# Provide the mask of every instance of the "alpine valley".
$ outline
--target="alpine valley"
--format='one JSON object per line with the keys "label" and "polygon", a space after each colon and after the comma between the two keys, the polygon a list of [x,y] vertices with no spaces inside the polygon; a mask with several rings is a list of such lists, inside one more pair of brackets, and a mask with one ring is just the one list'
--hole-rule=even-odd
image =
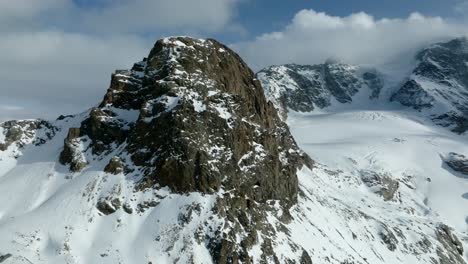
{"label": "alpine valley", "polygon": [[0,264],[152,263],[314,263],[359,264],[394,263],[467,264],[468,255],[468,39],[461,38],[428,46],[417,53],[410,67],[396,63],[379,66],[357,66],[331,60],[319,65],[281,65],[268,67],[254,74],[235,52],[215,40],[173,37],[158,40],[148,56],[128,70],[118,70],[112,76],[110,86],[100,104],[80,114],[59,117],[55,120],[19,120],[0,123]]}

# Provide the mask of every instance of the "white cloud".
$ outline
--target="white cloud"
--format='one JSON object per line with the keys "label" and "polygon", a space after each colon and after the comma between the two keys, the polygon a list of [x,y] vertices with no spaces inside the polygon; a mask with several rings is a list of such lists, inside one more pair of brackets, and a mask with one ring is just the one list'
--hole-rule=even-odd
{"label": "white cloud", "polygon": [[80,112],[101,100],[109,84],[111,73],[117,68],[129,68],[148,53],[155,40],[151,36],[158,38],[165,33],[170,32],[174,34],[189,33],[198,35],[218,31],[227,28],[234,32],[243,30],[232,21],[236,12],[237,0],[90,0],[87,5],[78,5],[72,0],[0,0],[0,120],[11,118],[53,117],[63,113]]}
{"label": "white cloud", "polygon": [[46,20],[57,18],[63,15],[73,6],[72,0],[13,0],[15,1],[5,0],[0,2],[0,32],[4,31],[11,32],[20,31],[39,27]]}
{"label": "white cloud", "polygon": [[296,14],[291,23],[281,31],[262,35],[250,42],[233,44],[233,48],[239,51],[244,56],[251,66],[257,69],[270,65],[288,63],[311,64],[321,63],[330,58],[334,58],[357,64],[379,64],[392,59],[402,54],[411,54],[424,45],[447,38],[466,35],[468,31],[466,25],[448,21],[439,17],[427,17],[415,12],[406,19],[375,19],[370,15],[362,12],[343,17],[332,16],[312,10],[302,10]]}
{"label": "white cloud", "polygon": [[175,29],[186,31],[194,31],[212,32],[221,30],[225,27],[235,14],[235,7],[238,1],[236,0],[198,0],[196,1],[188,0],[123,0],[121,1],[114,1],[107,5],[103,8],[91,10],[86,10],[83,14],[83,20],[88,27],[103,31],[125,32],[144,31]]}
{"label": "white cloud", "polygon": [[70,4],[69,0],[15,0],[13,1],[0,1],[0,16],[2,19],[19,18],[24,18],[38,15],[42,12],[53,9],[59,9],[64,7]]}
{"label": "white cloud", "polygon": [[4,31],[13,31],[19,28],[36,28],[40,26],[71,29],[75,31],[100,33],[101,34],[130,33],[134,34],[161,31],[171,31],[175,30],[194,33],[203,32],[216,32],[226,28],[235,15],[237,5],[241,0],[121,0],[100,0],[88,1],[93,5],[78,5],[72,0],[5,0],[0,2],[0,29]]}
{"label": "white cloud", "polygon": [[[79,34],[48,31],[29,33],[6,33],[1,35],[0,48],[0,81],[0,98],[3,97],[3,104],[14,105],[25,101],[29,102],[34,101],[36,106],[40,106],[44,111],[37,112],[23,104],[24,114],[28,109],[31,113],[24,117],[43,116],[52,117],[60,114],[64,111],[82,111],[99,101],[103,96],[109,84],[111,73],[117,68],[129,68],[135,62],[146,56],[152,43],[134,36],[111,36],[103,38]],[[0,115],[9,116],[14,112],[12,108],[3,110]]]}

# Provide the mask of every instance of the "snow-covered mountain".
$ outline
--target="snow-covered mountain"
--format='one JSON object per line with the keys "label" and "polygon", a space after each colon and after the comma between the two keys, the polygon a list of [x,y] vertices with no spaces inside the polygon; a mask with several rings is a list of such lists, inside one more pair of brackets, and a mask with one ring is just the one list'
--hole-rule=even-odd
{"label": "snow-covered mountain", "polygon": [[378,98],[384,83],[382,78],[376,70],[359,67],[333,61],[327,61],[326,63],[318,65],[299,65],[291,64],[276,66],[271,66],[258,72],[257,76],[265,88],[265,94],[269,100],[275,104],[284,115],[288,109],[300,112],[310,112],[317,108],[321,109],[331,106],[334,102],[345,103],[351,103],[353,97],[359,92],[361,88],[366,88],[370,90],[369,98],[372,99]]}
{"label": "snow-covered mountain", "polygon": [[418,64],[408,79],[401,87],[391,98],[392,101],[396,101],[406,106],[431,113],[432,119],[438,124],[449,127],[455,132],[460,133],[464,133],[468,128],[468,40],[465,38],[460,38],[444,43],[434,44],[417,54],[417,58]]}
{"label": "snow-covered mountain", "polygon": [[[286,65],[272,66],[260,71],[257,75],[263,85],[267,97],[283,115],[299,145],[325,170],[338,171],[327,175],[327,179],[336,178],[332,185],[341,187],[337,192],[344,195],[338,200],[360,211],[364,203],[373,208],[377,204],[367,204],[369,197],[366,192],[378,194],[385,202],[376,210],[378,219],[391,222],[393,214],[408,231],[413,228],[406,226],[412,221],[431,223],[443,222],[454,228],[461,238],[460,245],[468,243],[468,139],[465,133],[468,101],[468,85],[466,75],[468,71],[468,42],[464,37],[447,42],[432,45],[416,54],[413,69],[405,76],[392,74],[373,68],[349,65],[337,62],[329,62],[319,65]],[[399,263],[401,261],[382,258],[381,263]],[[442,263],[457,263],[462,260],[438,260]],[[420,261],[405,260],[400,263],[424,263]],[[352,205],[352,197],[362,200]],[[467,255],[460,252],[460,257],[467,259]],[[401,215],[406,215],[408,219],[402,221]]]}
{"label": "snow-covered mountain", "polygon": [[[0,126],[0,263],[305,263],[457,263],[466,263],[468,202],[467,164],[468,144],[467,138],[435,125],[426,114],[394,102],[381,94],[390,89],[384,75],[377,70],[331,62],[316,66],[275,66],[258,74],[259,81],[238,55],[217,41],[179,37],[159,40],[146,58],[128,70],[119,70],[112,76],[111,85],[100,105],[81,114],[61,117],[54,121],[28,120],[4,122]],[[381,108],[364,109],[382,98]],[[281,112],[289,127],[281,119],[276,109]]]}
{"label": "snow-covered mountain", "polygon": [[[464,133],[468,128],[468,40],[464,38],[459,38],[447,42],[434,44],[420,51],[415,57],[415,64],[405,77],[386,73],[374,68],[350,65],[332,61],[317,65],[297,65],[291,64],[268,67],[258,72],[257,75],[263,86],[267,88],[265,92],[268,99],[276,105],[280,112],[286,114],[288,109],[299,112],[309,112],[315,109],[322,109],[343,104],[354,105],[356,100],[360,101],[364,100],[365,104],[386,104],[389,100],[422,112],[437,124],[446,127],[457,133]],[[367,99],[373,99],[370,103]],[[360,96],[356,97],[359,91]]]}

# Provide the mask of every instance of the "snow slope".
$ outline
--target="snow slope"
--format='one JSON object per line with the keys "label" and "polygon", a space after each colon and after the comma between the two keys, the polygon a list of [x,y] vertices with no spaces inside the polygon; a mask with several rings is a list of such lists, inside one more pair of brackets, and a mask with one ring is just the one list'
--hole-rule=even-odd
{"label": "snow slope", "polygon": [[[441,222],[455,228],[454,232],[466,246],[468,237],[466,221],[468,201],[465,197],[468,190],[468,181],[453,174],[443,166],[441,156],[451,151],[467,154],[467,139],[415,119],[411,112],[377,111],[347,111],[304,114],[290,112],[288,122],[299,145],[319,163],[313,171],[305,168],[298,172],[301,191],[298,204],[291,209],[292,220],[286,224],[279,220],[285,213],[280,209],[268,213],[270,224],[277,227],[272,244],[281,264],[290,259],[300,259],[303,251],[290,247],[292,243],[305,249],[314,263],[402,263],[436,263],[431,261],[439,258],[436,252],[441,246],[436,234]],[[102,172],[107,160],[93,162],[81,173],[72,173],[57,161],[68,127],[74,127],[87,117],[88,112],[80,115],[53,123],[59,130],[54,138],[40,146],[29,145],[20,150],[22,155],[16,159],[6,154],[18,151],[14,145],[3,153],[1,164],[10,168],[0,176],[0,254],[13,254],[3,263],[213,263],[205,243],[200,243],[197,234],[202,229],[213,230],[224,222],[211,211],[216,197],[224,194],[204,195],[196,193],[181,195],[172,193],[166,188],[139,193],[135,192],[132,178]],[[366,171],[387,173],[400,182],[395,199],[386,201],[361,179]],[[100,198],[115,195],[131,202],[130,207],[138,208],[137,204],[148,204],[147,208],[137,209],[136,213],[129,214],[121,210],[106,216],[94,207]],[[269,237],[261,237],[249,252],[254,260],[260,260],[262,253],[261,242]],[[212,226],[204,225],[207,220]]]}
{"label": "snow slope", "polygon": [[[352,175],[358,175],[361,170],[369,170],[386,172],[396,179],[409,181],[410,188],[403,187],[402,199],[413,199],[411,206],[418,206],[424,209],[424,214],[430,217],[438,217],[461,232],[468,232],[468,199],[464,198],[468,190],[468,180],[457,176],[444,165],[443,157],[451,152],[468,154],[468,138],[457,135],[441,128],[426,123],[422,120],[418,120],[411,112],[399,111],[370,111],[361,110],[355,111],[338,112],[315,114],[305,114],[293,113],[288,120],[292,132],[299,144],[312,158],[336,170],[341,170]],[[368,194],[360,192],[359,195],[363,196]]]}

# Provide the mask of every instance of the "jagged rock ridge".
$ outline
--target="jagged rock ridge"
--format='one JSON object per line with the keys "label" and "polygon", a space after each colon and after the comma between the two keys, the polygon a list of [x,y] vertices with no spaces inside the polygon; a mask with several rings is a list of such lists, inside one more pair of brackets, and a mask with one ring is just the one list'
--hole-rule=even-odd
{"label": "jagged rock ridge", "polygon": [[287,108],[300,112],[310,112],[317,108],[321,109],[330,106],[333,100],[342,103],[352,103],[352,97],[362,89],[366,87],[370,89],[369,99],[374,99],[379,97],[380,91],[384,86],[383,80],[378,72],[373,69],[362,68],[334,61],[327,61],[326,63],[317,65],[302,65],[290,64],[278,66],[272,66],[264,69],[258,72],[257,76],[261,81],[264,87],[267,98],[275,104],[283,114],[287,113]]}
{"label": "jagged rock ridge", "polygon": [[439,43],[432,45],[418,53],[416,57],[418,63],[411,75],[398,91],[391,97],[391,101],[397,101],[404,105],[420,110],[428,110],[432,115],[432,119],[439,125],[450,127],[454,132],[463,133],[467,130],[468,126],[468,42],[466,38],[459,38],[447,42]]}

